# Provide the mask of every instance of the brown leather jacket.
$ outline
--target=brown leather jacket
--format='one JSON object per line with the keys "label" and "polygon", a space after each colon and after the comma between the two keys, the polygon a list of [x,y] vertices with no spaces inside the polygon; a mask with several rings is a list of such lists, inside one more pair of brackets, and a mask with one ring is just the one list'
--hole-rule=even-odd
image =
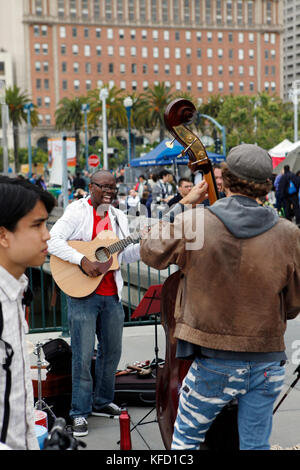
{"label": "brown leather jacket", "polygon": [[[153,227],[146,238],[141,241],[141,259],[147,264],[158,269],[163,269],[172,264],[176,264],[181,268],[182,276],[177,293],[175,313],[176,322],[175,337],[198,345],[220,350],[255,352],[284,351],[284,335],[287,319],[295,318],[300,310],[300,231],[298,227],[282,218],[269,230],[257,236],[243,239],[234,237],[216,215],[202,208],[190,210],[176,217],[173,225],[163,221]],[[203,249],[187,249],[187,244],[194,232],[192,214],[197,214],[197,219],[203,229]]]}

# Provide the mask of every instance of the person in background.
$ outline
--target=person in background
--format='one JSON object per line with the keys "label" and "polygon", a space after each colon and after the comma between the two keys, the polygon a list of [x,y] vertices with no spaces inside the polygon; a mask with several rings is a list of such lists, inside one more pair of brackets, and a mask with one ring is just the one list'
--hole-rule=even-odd
{"label": "person in background", "polygon": [[176,204],[185,196],[189,193],[193,186],[193,184],[189,178],[180,178],[178,184],[178,191],[176,195],[167,202],[168,206],[171,207]]}
{"label": "person in background", "polygon": [[[40,187],[32,184],[25,180],[0,177],[0,323],[3,327],[0,331],[0,438],[1,444],[13,450],[38,450],[39,446],[35,432],[34,402],[31,371],[25,335],[28,331],[28,326],[26,322],[23,302],[28,286],[28,279],[25,273],[26,268],[40,266],[44,263],[47,255],[47,242],[50,237],[46,224],[49,215],[55,204],[54,197]],[[8,377],[11,372],[11,388],[9,394]]]}
{"label": "person in background", "polygon": [[284,214],[285,218],[291,221],[295,217],[296,225],[300,226],[300,211],[298,194],[299,190],[299,180],[295,174],[290,171],[289,165],[284,165],[284,172],[281,177],[279,182],[278,191],[279,199],[280,203],[284,210]]}

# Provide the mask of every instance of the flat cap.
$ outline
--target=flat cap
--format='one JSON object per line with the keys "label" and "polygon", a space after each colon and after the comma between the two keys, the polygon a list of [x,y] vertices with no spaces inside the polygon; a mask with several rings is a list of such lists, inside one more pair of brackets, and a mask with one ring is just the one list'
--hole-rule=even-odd
{"label": "flat cap", "polygon": [[271,178],[273,167],[271,158],[267,151],[256,145],[250,144],[241,144],[231,149],[226,159],[227,166],[231,173],[240,178],[257,183],[264,183]]}

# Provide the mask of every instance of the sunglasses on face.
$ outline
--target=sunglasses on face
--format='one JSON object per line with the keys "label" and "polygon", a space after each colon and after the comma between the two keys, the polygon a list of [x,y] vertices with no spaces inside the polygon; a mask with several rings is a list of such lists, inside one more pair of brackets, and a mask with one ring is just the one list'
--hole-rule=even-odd
{"label": "sunglasses on face", "polygon": [[110,192],[114,192],[114,193],[118,192],[118,188],[114,187],[116,186],[103,185],[93,182],[90,183],[93,184],[97,186],[101,191]]}

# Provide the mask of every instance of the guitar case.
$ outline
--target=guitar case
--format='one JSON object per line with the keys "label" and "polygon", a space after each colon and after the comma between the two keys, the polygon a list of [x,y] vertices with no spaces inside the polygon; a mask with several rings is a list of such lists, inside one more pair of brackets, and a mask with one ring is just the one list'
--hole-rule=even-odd
{"label": "guitar case", "polygon": [[[133,406],[154,406],[156,401],[156,376],[155,369],[152,369],[152,373],[146,376],[141,376],[135,371],[132,372],[125,375],[116,375],[115,382],[115,390],[114,401],[117,405],[122,406],[130,405]],[[96,351],[92,360],[91,373],[94,381],[95,379],[95,373]]]}

